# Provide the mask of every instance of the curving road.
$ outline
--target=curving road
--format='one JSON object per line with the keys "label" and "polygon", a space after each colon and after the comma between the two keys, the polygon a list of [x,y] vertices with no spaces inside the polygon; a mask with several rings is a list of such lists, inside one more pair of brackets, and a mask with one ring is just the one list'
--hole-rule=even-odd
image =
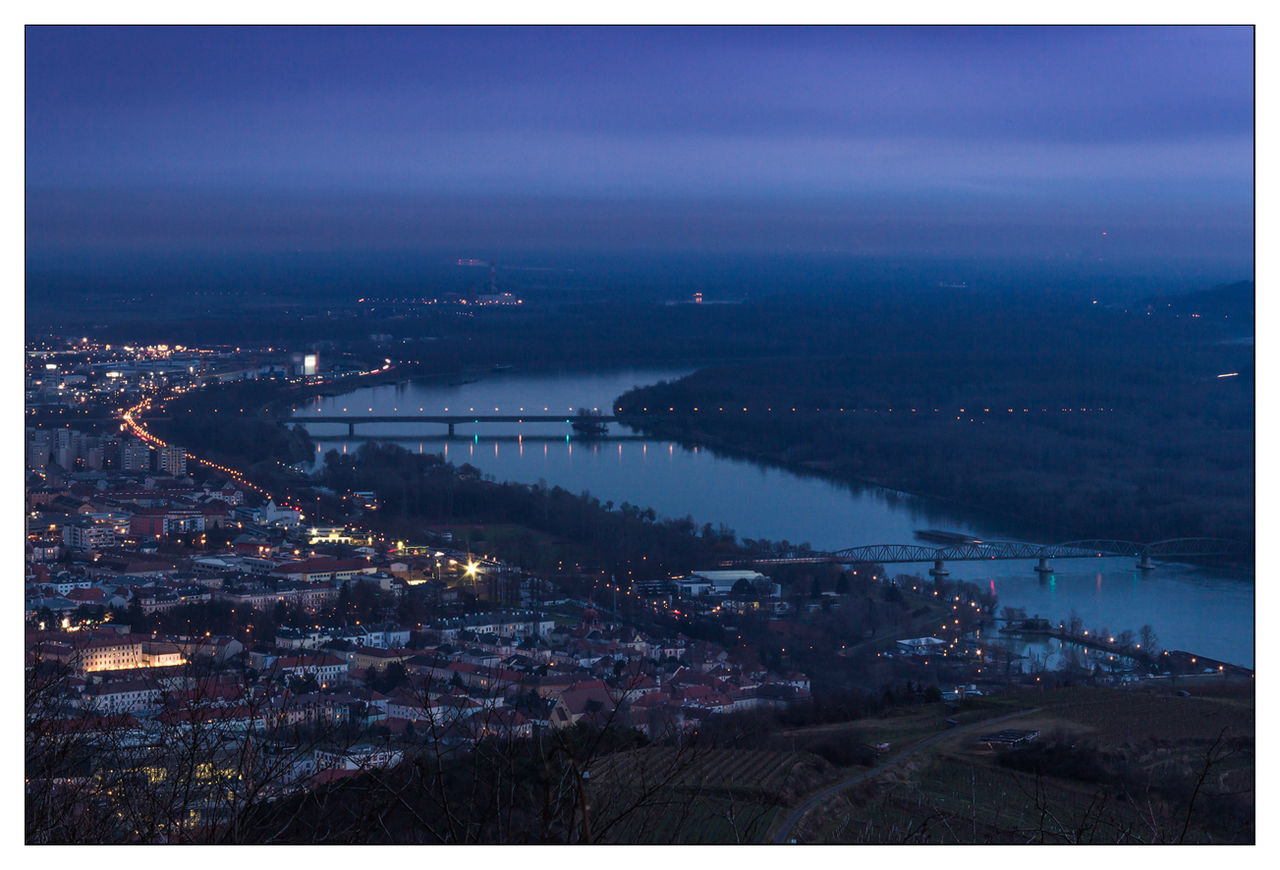
{"label": "curving road", "polygon": [[774,844],[794,842],[790,838],[795,827],[806,814],[821,802],[845,790],[882,773],[922,750],[946,739],[975,730],[985,730],[994,724],[1040,712],[1042,708],[1036,707],[949,729],[924,739],[873,768],[825,788],[811,796],[793,810],[782,822],[780,827],[771,839]]}

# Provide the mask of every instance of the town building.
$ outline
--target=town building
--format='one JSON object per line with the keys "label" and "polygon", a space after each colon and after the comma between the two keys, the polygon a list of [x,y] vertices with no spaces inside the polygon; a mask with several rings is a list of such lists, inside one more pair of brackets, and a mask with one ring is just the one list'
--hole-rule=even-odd
{"label": "town building", "polygon": [[121,469],[126,472],[151,471],[151,450],[147,444],[139,440],[132,439],[121,445],[120,456]]}
{"label": "town building", "polygon": [[187,459],[185,447],[176,445],[169,445],[159,449],[158,453],[159,459],[159,470],[174,476],[185,476],[187,472]]}

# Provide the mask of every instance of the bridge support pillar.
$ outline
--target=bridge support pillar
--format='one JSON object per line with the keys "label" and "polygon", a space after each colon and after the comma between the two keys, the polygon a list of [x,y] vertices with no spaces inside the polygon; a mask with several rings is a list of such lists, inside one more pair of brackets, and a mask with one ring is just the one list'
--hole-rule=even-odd
{"label": "bridge support pillar", "polygon": [[944,566],[944,562],[941,558],[934,561],[934,567],[929,570],[929,576],[936,578],[941,578],[949,575],[949,571]]}
{"label": "bridge support pillar", "polygon": [[355,433],[355,422],[348,422],[348,437],[354,437]]}
{"label": "bridge support pillar", "polygon": [[1034,570],[1043,578],[1053,573],[1053,569],[1049,564],[1049,557],[1045,556],[1040,556],[1038,562],[1038,563]]}
{"label": "bridge support pillar", "polygon": [[447,424],[448,426],[448,435],[452,438],[455,434],[455,424],[451,422]]}
{"label": "bridge support pillar", "polygon": [[1141,555],[1141,557],[1136,566],[1139,570],[1146,571],[1154,570],[1155,565],[1151,562],[1149,552],[1144,550]]}

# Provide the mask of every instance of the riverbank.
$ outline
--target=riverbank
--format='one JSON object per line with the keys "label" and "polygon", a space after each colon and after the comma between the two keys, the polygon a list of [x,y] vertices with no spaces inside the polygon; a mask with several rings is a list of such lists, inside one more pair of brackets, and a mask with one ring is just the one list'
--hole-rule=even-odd
{"label": "riverbank", "polygon": [[[843,472],[834,461],[809,460],[801,461],[790,459],[785,454],[747,446],[727,439],[704,434],[692,437],[684,427],[651,417],[623,416],[618,412],[618,400],[614,402],[614,413],[620,417],[619,422],[654,440],[671,441],[686,449],[706,448],[727,457],[778,469],[799,477],[821,480],[856,490],[875,490],[929,502],[978,517],[979,521],[1016,529],[1024,524],[1017,514],[993,512],[979,505],[925,491],[905,488],[874,477]],[[1011,537],[1052,539],[1052,535],[1023,532]]]}
{"label": "riverbank", "polygon": [[674,382],[631,390],[616,399],[613,412],[627,423],[653,435],[712,448],[857,485],[872,483],[978,512],[1050,540],[1101,538],[1145,541],[1209,536],[1251,543],[1253,536],[1253,383],[1219,383],[1213,372],[1247,365],[1220,346],[1163,347],[1153,343],[1139,356],[1133,348],[1056,348],[1066,355],[1059,365],[1020,349],[1000,348],[959,361],[905,347],[878,357],[819,362],[801,359],[705,369]]}
{"label": "riverbank", "polygon": [[1098,650],[1150,668],[1153,676],[1212,675],[1252,678],[1255,672],[1250,668],[1184,650],[1144,650],[1141,644],[1126,644],[1116,641],[1113,637],[1103,638],[1085,631],[1072,632],[1061,626],[1040,629],[1017,626],[1007,626],[999,630],[1000,635],[1028,638],[1051,638],[1078,646]]}
{"label": "riverbank", "polygon": [[[384,438],[419,454],[437,453],[456,465],[469,464],[496,480],[559,486],[573,493],[589,493],[603,503],[628,504],[671,518],[691,517],[697,525],[732,529],[738,538],[811,543],[817,549],[833,550],[861,544],[912,542],[918,528],[949,528],[988,540],[1013,537],[1029,540],[1054,541],[1040,528],[902,492],[835,480],[829,470],[765,461],[730,450],[692,448],[661,441],[596,444],[563,441],[567,427],[542,426],[559,433],[560,441],[512,437],[513,426],[478,426],[479,437],[465,442],[435,442],[414,437],[401,427],[386,426]],[[1063,621],[1077,609],[1089,627],[1155,625],[1168,646],[1201,651],[1221,660],[1252,663],[1252,574],[1166,564],[1144,575],[1134,570],[1132,560],[1064,561],[1052,577],[1037,577],[1032,562],[976,562],[948,564],[954,578],[996,586],[1002,603]],[[604,407],[631,386],[678,380],[687,371],[614,369],[547,366],[494,374],[474,368],[477,383],[451,386],[452,373],[442,373],[323,400],[324,414],[339,416],[345,405],[362,413],[394,414],[396,408],[517,407],[524,404]],[[313,447],[312,464],[331,448],[344,451],[341,439]],[[895,573],[923,575],[928,566],[902,566]],[[364,442],[357,440],[345,445],[350,455]],[[520,428],[527,435],[541,431],[536,424]],[[365,428],[377,435],[376,423]]]}

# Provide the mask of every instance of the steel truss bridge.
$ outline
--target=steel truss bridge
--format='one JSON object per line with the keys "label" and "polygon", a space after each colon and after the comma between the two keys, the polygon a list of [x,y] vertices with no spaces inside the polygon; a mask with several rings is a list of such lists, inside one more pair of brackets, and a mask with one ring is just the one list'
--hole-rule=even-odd
{"label": "steel truss bridge", "polygon": [[795,552],[767,555],[751,560],[750,564],[798,564],[911,563],[934,562],[930,575],[941,576],[948,573],[944,566],[947,561],[1035,560],[1037,572],[1050,573],[1049,560],[1121,557],[1136,559],[1138,568],[1151,569],[1153,560],[1174,560],[1191,557],[1245,557],[1251,552],[1243,542],[1213,538],[1177,538],[1148,543],[1101,539],[1072,541],[1055,544],[1043,544],[1014,541],[973,541],[938,547],[910,544],[883,544],[855,547],[829,552]]}

